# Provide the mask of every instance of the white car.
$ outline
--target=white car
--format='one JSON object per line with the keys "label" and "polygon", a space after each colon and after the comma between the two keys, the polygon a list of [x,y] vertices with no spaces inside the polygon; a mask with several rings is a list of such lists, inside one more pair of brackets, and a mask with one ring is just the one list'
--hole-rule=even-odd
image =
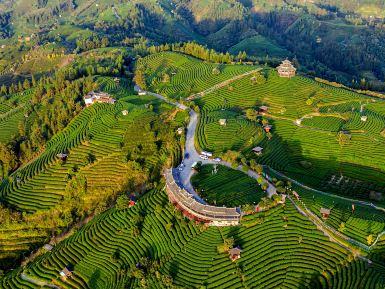
{"label": "white car", "polygon": [[179,167],[178,169],[179,171],[183,171],[183,167]]}
{"label": "white car", "polygon": [[208,160],[208,157],[204,155],[200,155],[199,157],[203,160]]}
{"label": "white car", "polygon": [[217,162],[221,162],[223,160],[220,158],[215,158],[214,161]]}

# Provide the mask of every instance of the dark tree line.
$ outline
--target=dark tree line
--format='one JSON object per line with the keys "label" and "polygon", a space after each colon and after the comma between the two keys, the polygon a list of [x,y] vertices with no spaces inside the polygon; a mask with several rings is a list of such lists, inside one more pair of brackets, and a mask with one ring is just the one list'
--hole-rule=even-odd
{"label": "dark tree line", "polygon": [[0,13],[0,39],[4,39],[10,37],[11,35],[11,29],[9,24],[11,17],[11,12],[8,12],[4,13]]}
{"label": "dark tree line", "polygon": [[98,48],[104,48],[109,46],[109,39],[106,37],[102,37],[94,36],[89,38],[77,39],[76,42],[76,52],[81,52],[90,50]]}
{"label": "dark tree line", "polygon": [[196,57],[197,58],[210,62],[217,63],[227,63],[227,64],[231,63],[235,60],[240,61],[244,60],[248,57],[245,52],[241,52],[235,57],[229,54],[228,52],[224,53],[220,52],[216,52],[214,49],[210,49],[205,46],[199,44],[194,42],[187,42],[183,43],[166,44],[158,46],[150,46],[148,49],[149,53],[155,53],[165,51],[170,51],[179,52]]}

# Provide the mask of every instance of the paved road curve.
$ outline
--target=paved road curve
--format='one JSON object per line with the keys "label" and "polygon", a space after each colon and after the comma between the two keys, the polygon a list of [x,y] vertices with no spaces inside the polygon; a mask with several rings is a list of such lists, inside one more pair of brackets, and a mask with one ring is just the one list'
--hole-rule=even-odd
{"label": "paved road curve", "polygon": [[[202,165],[217,164],[225,166],[231,168],[233,168],[231,164],[227,162],[223,161],[217,162],[211,159],[207,160],[203,160],[199,157],[200,153],[196,150],[195,145],[195,134],[198,122],[198,114],[193,110],[178,102],[171,101],[162,95],[155,93],[146,91],[146,95],[151,95],[158,98],[183,110],[189,110],[190,121],[187,127],[185,147],[185,155],[188,155],[188,158],[184,157],[182,163],[182,170],[176,170],[175,178],[179,183],[181,185],[201,203],[206,203],[196,192],[191,184],[191,178],[194,173],[192,166],[195,162],[201,161]],[[276,194],[276,189],[273,184],[265,179],[268,184],[267,194],[269,198],[274,194]],[[250,170],[246,172],[251,178],[257,179],[261,176],[254,171]],[[139,86],[135,85],[135,92],[143,91]],[[234,169],[244,172],[241,165]]]}

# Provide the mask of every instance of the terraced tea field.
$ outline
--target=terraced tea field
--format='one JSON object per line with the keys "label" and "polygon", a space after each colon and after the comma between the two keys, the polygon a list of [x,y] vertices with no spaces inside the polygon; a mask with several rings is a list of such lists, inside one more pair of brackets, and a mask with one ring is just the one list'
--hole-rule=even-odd
{"label": "terraced tea field", "polygon": [[[144,170],[154,174],[170,155],[171,162],[178,163],[182,153],[178,142],[173,139],[176,128],[181,125],[181,120],[169,120],[167,125],[159,121],[159,115],[168,116],[171,110],[169,106],[153,102],[153,108],[157,113],[144,105],[154,101],[150,98],[140,104],[134,104],[129,100],[136,100],[135,96],[126,95],[124,99],[114,105],[102,104],[95,104],[83,110],[64,130],[53,137],[48,143],[44,151],[36,158],[12,174],[10,178],[3,183],[0,192],[7,204],[22,211],[33,213],[30,218],[39,218],[43,211],[58,210],[57,206],[64,206],[69,196],[68,184],[74,174],[85,176],[88,194],[84,197],[84,206],[91,208],[95,206],[95,202],[105,195],[121,190],[126,187],[133,171],[137,169],[133,163],[128,161],[128,156],[133,160],[141,162]],[[0,237],[0,260],[1,266],[5,265],[8,259],[12,263],[19,258],[21,254],[29,251],[46,240],[52,230],[60,229],[67,225],[64,218],[38,225],[21,221],[17,225],[0,222],[0,229],[2,233]],[[66,161],[62,162],[56,155],[63,152],[68,154]],[[129,112],[125,117],[122,113],[123,109]],[[167,143],[167,149],[162,145]]]}
{"label": "terraced tea field", "polygon": [[0,137],[0,142],[4,143],[8,143],[12,138],[18,134],[18,128],[19,122],[21,122],[24,118],[24,109],[22,108],[17,108],[10,110],[3,114],[0,114],[0,128],[1,132]]}
{"label": "terraced tea field", "polygon": [[0,104],[0,142],[5,143],[5,144],[12,140],[12,138],[18,134],[18,129],[19,123],[25,119],[26,113],[26,109],[28,106],[28,101],[30,98],[32,93],[32,89],[19,93],[15,93],[10,96]]}
{"label": "terraced tea field", "polygon": [[[355,259],[344,249],[331,242],[289,204],[249,217],[263,221],[255,225],[220,229],[215,227],[205,228],[193,224],[185,219],[170,206],[163,206],[167,201],[166,194],[158,190],[147,193],[133,208],[122,210],[111,209],[98,217],[68,239],[56,246],[52,252],[48,252],[23,269],[15,271],[0,281],[0,288],[18,288],[23,285],[33,289],[39,287],[21,279],[21,272],[30,278],[49,284],[55,284],[64,288],[135,288],[144,281],[151,288],[166,288],[165,279],[171,280],[175,285],[191,288],[202,286],[209,288],[241,288],[245,286],[260,288],[276,288],[284,283],[287,288],[309,287],[314,288],[340,288],[340,282],[348,282],[354,284],[362,284],[362,288],[373,288],[384,285],[384,269],[375,265],[371,266],[359,259]],[[234,237],[235,244],[242,248],[241,258],[235,262],[231,262],[227,254],[217,252],[217,246],[223,243],[223,238]],[[73,276],[64,281],[59,278],[59,271],[66,266],[73,267]],[[133,228],[138,228],[134,221],[140,214],[142,218],[139,235],[133,236]],[[135,263],[140,265],[135,269]],[[130,274],[135,271],[139,274]]]}
{"label": "terraced tea field", "polygon": [[[238,150],[242,151],[251,145],[250,141],[252,137],[257,137],[257,140],[253,140],[253,143],[263,139],[262,135],[258,138],[258,126],[256,124],[245,119],[237,112],[227,110],[225,111],[219,110],[206,113],[202,110],[200,117],[200,124],[203,123],[206,125],[199,125],[197,132],[198,136],[198,145],[202,148],[215,153],[221,153],[230,150]],[[227,125],[223,126],[219,124],[219,119],[226,119]]]}
{"label": "terraced tea field", "polygon": [[[200,117],[195,133],[196,148],[213,152],[216,156],[231,150],[241,153],[238,160],[244,163],[252,160],[266,165],[265,170],[274,184],[281,189],[291,184],[278,185],[276,178],[284,177],[268,168],[276,169],[295,179],[291,187],[299,193],[302,204],[322,219],[320,208],[331,208],[331,215],[318,224],[289,199],[262,212],[242,216],[240,225],[225,227],[208,226],[188,219],[169,202],[161,173],[164,169],[179,165],[183,157],[197,158],[195,151],[188,156],[183,149],[186,139],[194,141],[191,129],[196,123],[187,119],[190,111],[176,108],[155,95],[130,95],[132,85],[129,79],[103,76],[94,77],[100,88],[119,100],[113,105],[97,103],[83,110],[62,130],[51,138],[35,158],[16,170],[0,185],[0,198],[10,207],[22,212],[17,222],[0,222],[0,269],[13,266],[20,257],[47,242],[49,237],[90,215],[94,217],[60,241],[53,243],[53,251],[40,250],[38,256],[19,268],[0,275],[0,288],[64,288],[68,289],[147,288],[244,288],[385,289],[385,212],[379,208],[349,198],[363,199],[380,205],[384,202],[385,168],[384,139],[385,119],[384,101],[322,84],[301,76],[283,80],[271,69],[266,69],[227,83],[195,100]],[[137,65],[145,74],[148,89],[178,99],[207,89],[257,67],[242,65],[219,65],[205,62],[177,53],[168,52],[149,55],[139,60]],[[242,172],[222,166],[204,165],[192,179],[192,185],[204,200],[216,206],[240,207],[268,201],[257,182]],[[23,106],[31,96],[30,92],[15,96],[0,105],[0,130],[7,132],[3,139],[9,140],[19,117],[25,117]],[[361,251],[328,235],[327,226],[367,246]],[[240,258],[233,262],[229,257],[229,248],[241,248]],[[347,198],[317,192],[297,182],[343,195]],[[262,105],[269,106],[266,113],[253,116],[251,109],[257,110]],[[61,278],[59,273],[64,267],[72,270],[72,277]],[[186,136],[177,134],[178,127],[188,127]],[[256,146],[264,147],[261,156],[251,150]],[[67,153],[66,161],[57,157],[58,153]],[[270,132],[265,131],[267,121],[272,127]],[[135,195],[135,204],[128,199]]]}
{"label": "terraced tea field", "polygon": [[[141,155],[150,156],[157,150],[153,133],[144,125],[155,119],[155,115],[144,108],[139,108],[121,102],[114,106],[106,104],[96,104],[86,109],[62,132],[49,141],[44,152],[32,162],[15,172],[7,185],[1,192],[8,203],[22,210],[33,211],[50,208],[62,200],[65,193],[68,172],[75,167],[81,172],[83,172],[93,180],[99,172],[104,175],[104,181],[98,185],[107,186],[110,181],[106,181],[113,176],[125,176],[122,169],[124,156],[122,149],[122,142],[126,151],[141,144]],[[68,152],[68,160],[62,165],[56,155],[63,152]],[[96,159],[91,165],[87,159],[90,153]],[[128,116],[123,116],[121,111],[126,108],[129,112]],[[117,166],[103,166],[114,160]],[[116,158],[120,159],[117,163]]]}
{"label": "terraced tea field", "polygon": [[[167,96],[174,98],[186,97],[194,93],[200,92],[215,85],[233,77],[239,75],[256,68],[255,66],[241,65],[220,65],[211,63],[207,63],[197,59],[179,53],[171,52],[165,52],[151,55],[139,60],[137,66],[143,68],[147,84],[149,90],[158,92]],[[217,68],[219,72],[212,72]]]}
{"label": "terraced tea field", "polygon": [[268,56],[270,57],[283,58],[289,57],[290,53],[288,50],[284,49],[275,43],[260,35],[257,35],[252,37],[245,39],[233,46],[229,48],[229,52],[234,55],[236,55],[240,52],[246,51],[247,55],[252,55],[260,57],[260,58]]}
{"label": "terraced tea field", "polygon": [[[334,192],[353,197],[368,199],[370,190],[363,188],[366,186],[382,192],[385,178],[385,163],[384,152],[385,139],[381,133],[385,128],[385,116],[382,108],[384,104],[383,100],[362,95],[346,90],[321,84],[300,76],[289,79],[280,78],[273,70],[267,70],[262,73],[266,78],[266,82],[255,84],[247,77],[237,80],[227,87],[221,88],[194,101],[200,106],[201,117],[197,131],[197,144],[204,150],[220,153],[229,149],[241,151],[247,158],[254,158],[259,162],[281,171],[296,179],[309,185],[323,189],[327,187]],[[271,140],[262,130],[261,121],[253,122],[244,119],[244,110],[250,108],[257,109],[262,105],[268,106],[268,113],[263,117],[272,125]],[[341,175],[351,180],[348,186],[333,185],[333,189],[327,186],[333,176]],[[258,157],[250,150],[257,145],[264,148],[262,156]],[[228,120],[228,126],[220,126],[218,122],[221,117]],[[358,190],[352,185],[356,180],[365,184]],[[345,132],[346,137],[340,136],[341,132]]]}
{"label": "terraced tea field", "polygon": [[101,76],[97,77],[97,81],[100,90],[108,93],[119,99],[129,94],[133,94],[133,90],[131,84],[129,80],[125,78],[109,77],[104,76]]}
{"label": "terraced tea field", "polygon": [[219,206],[236,207],[246,204],[257,204],[265,194],[257,183],[257,181],[249,177],[243,172],[233,170],[223,166],[217,166],[215,172],[215,167],[211,165],[206,165],[202,167],[200,172],[192,178],[192,183],[197,192],[210,204]]}
{"label": "terraced tea field", "polygon": [[377,210],[370,206],[366,206],[354,201],[350,202],[346,200],[337,197],[318,194],[314,192],[305,189],[295,185],[294,188],[300,195],[302,200],[306,205],[310,209],[321,218],[320,209],[325,208],[331,209],[331,213],[329,217],[325,222],[333,228],[354,239],[366,245],[372,245],[367,243],[367,236],[372,235],[375,240],[378,235],[385,231],[385,211]]}

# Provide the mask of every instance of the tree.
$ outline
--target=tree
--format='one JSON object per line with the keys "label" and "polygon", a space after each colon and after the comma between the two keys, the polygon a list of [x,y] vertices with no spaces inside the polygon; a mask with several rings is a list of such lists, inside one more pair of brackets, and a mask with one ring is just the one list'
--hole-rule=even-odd
{"label": "tree", "polygon": [[223,253],[227,252],[233,247],[234,243],[234,238],[230,237],[231,238],[225,238],[223,244],[218,245],[217,248],[218,253]]}
{"label": "tree", "polygon": [[212,70],[212,74],[215,75],[219,75],[220,73],[220,71],[218,67],[214,67]]}
{"label": "tree", "polygon": [[165,83],[169,83],[170,81],[170,76],[166,73],[163,74],[162,82]]}
{"label": "tree", "polygon": [[35,85],[36,87],[36,81],[34,77],[34,75],[32,75],[32,79],[31,80],[33,88]]}
{"label": "tree", "polygon": [[168,231],[172,231],[173,225],[172,223],[168,223],[165,225],[165,229]]}
{"label": "tree", "polygon": [[163,212],[163,209],[161,205],[159,204],[158,203],[155,207],[155,212],[158,216],[159,215]]}
{"label": "tree", "polygon": [[256,110],[249,108],[251,109],[247,109],[246,112],[246,118],[252,121],[256,121],[258,116],[258,112]]}
{"label": "tree", "polygon": [[139,85],[142,89],[146,89],[147,87],[145,77],[145,75],[142,67],[138,67],[135,72],[134,81],[137,85]]}
{"label": "tree", "polygon": [[254,205],[250,204],[245,204],[241,206],[242,213],[243,212],[249,213],[253,211],[254,211]]}
{"label": "tree", "polygon": [[6,95],[7,93],[7,87],[3,84],[0,89],[0,94],[2,95]]}
{"label": "tree", "polygon": [[109,41],[107,37],[103,37],[101,41],[101,47],[107,47],[109,45]]}
{"label": "tree", "polygon": [[91,164],[95,162],[96,158],[96,156],[91,152],[89,152],[86,157],[86,160],[88,164]]}
{"label": "tree", "polygon": [[254,169],[259,175],[262,175],[263,171],[263,166],[259,164],[257,164]]}
{"label": "tree", "polygon": [[3,178],[7,177],[12,170],[16,167],[17,163],[17,158],[11,146],[10,145],[6,145],[0,142],[0,177]]}
{"label": "tree", "polygon": [[30,81],[29,83],[28,79],[25,79],[23,83],[23,87],[25,91],[26,90],[30,88]]}
{"label": "tree", "polygon": [[372,234],[371,234],[367,236],[367,243],[369,246],[373,244],[374,240],[374,238]]}
{"label": "tree", "polygon": [[266,119],[262,119],[262,125],[265,126],[269,124],[269,121]]}
{"label": "tree", "polygon": [[351,135],[348,133],[344,131],[340,131],[337,136],[338,141],[340,146],[345,146],[343,145],[349,144],[349,143],[351,139]]}
{"label": "tree", "polygon": [[124,195],[120,195],[117,199],[116,202],[116,206],[115,206],[117,210],[121,210],[129,208],[129,201],[130,201],[127,195],[126,194],[122,194]]}
{"label": "tree", "polygon": [[241,156],[240,152],[228,150],[227,152],[223,154],[222,158],[226,161],[233,164],[234,163],[236,163]]}
{"label": "tree", "polygon": [[264,182],[261,186],[262,190],[266,191],[268,189],[269,185],[267,182]]}

